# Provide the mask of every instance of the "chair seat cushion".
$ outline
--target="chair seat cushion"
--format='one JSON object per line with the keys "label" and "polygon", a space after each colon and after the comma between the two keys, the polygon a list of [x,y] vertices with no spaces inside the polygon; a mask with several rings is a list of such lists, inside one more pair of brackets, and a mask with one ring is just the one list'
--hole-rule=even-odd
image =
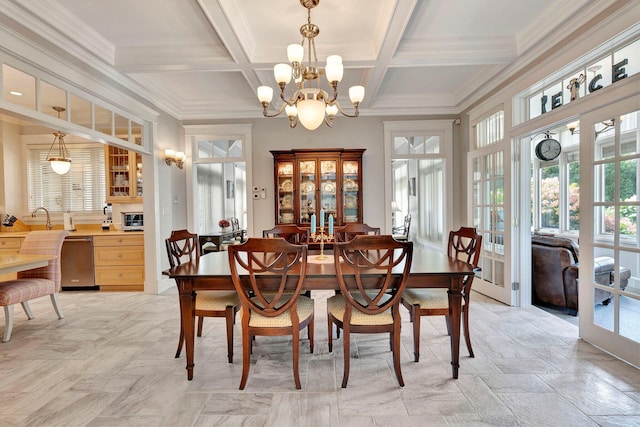
{"label": "chair seat cushion", "polygon": [[449,306],[447,289],[406,289],[403,294],[403,300],[412,305],[418,305],[422,308],[429,309],[445,309]]}
{"label": "chair seat cushion", "polygon": [[[376,315],[369,315],[362,312],[356,308],[352,308],[351,325],[388,325],[393,324],[393,318],[390,309]],[[345,308],[347,303],[342,295],[338,294],[327,299],[327,308],[329,313],[335,318],[343,322],[345,312]],[[365,305],[364,298],[358,294],[352,294],[355,300]]]}
{"label": "chair seat cushion", "polygon": [[196,304],[196,310],[223,311],[229,306],[234,306],[239,305],[240,301],[236,291],[200,291],[197,293]]}
{"label": "chair seat cushion", "polygon": [[[272,317],[264,316],[252,311],[249,323],[249,327],[281,327],[283,328],[292,326],[291,315],[290,309],[278,316]],[[303,296],[299,296],[297,310],[299,321],[302,322],[307,319],[313,314],[314,308],[314,300],[308,297]],[[288,296],[284,295],[282,298],[282,303],[284,304]],[[252,299],[255,301],[258,299],[254,298]]]}
{"label": "chair seat cushion", "polygon": [[3,282],[0,283],[0,306],[6,306],[15,304],[32,299],[52,294],[56,292],[56,285],[54,280],[52,280],[41,278],[31,278],[27,279],[19,279]]}

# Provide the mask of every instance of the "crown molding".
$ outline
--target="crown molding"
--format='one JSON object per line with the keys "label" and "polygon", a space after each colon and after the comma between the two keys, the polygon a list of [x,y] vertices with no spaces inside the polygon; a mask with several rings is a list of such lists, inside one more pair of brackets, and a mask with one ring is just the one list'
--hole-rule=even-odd
{"label": "crown molding", "polygon": [[485,37],[481,38],[451,38],[429,39],[409,39],[400,46],[393,59],[393,65],[463,65],[506,63],[513,61],[517,56],[517,48],[515,39],[511,37]]}

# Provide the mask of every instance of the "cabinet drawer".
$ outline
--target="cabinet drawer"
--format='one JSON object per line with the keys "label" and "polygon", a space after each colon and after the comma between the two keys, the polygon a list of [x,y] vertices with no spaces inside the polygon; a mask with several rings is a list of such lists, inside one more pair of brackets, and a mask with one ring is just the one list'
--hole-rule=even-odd
{"label": "cabinet drawer", "polygon": [[94,247],[94,262],[96,266],[144,266],[144,248],[141,246],[122,246],[120,247]]}
{"label": "cabinet drawer", "polygon": [[137,234],[135,235],[128,235],[98,236],[94,236],[94,247],[99,246],[144,246],[144,234]]}
{"label": "cabinet drawer", "polygon": [[8,253],[17,253],[21,247],[21,243],[22,239],[20,238],[8,237],[0,238],[0,251],[8,250]]}
{"label": "cabinet drawer", "polygon": [[102,287],[102,286],[135,285],[144,285],[144,266],[124,266],[122,267],[96,267],[95,272],[96,284]]}

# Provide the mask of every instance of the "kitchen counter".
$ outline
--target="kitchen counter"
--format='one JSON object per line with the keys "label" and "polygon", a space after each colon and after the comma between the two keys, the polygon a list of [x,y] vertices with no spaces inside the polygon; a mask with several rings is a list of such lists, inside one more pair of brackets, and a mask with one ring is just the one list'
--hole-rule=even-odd
{"label": "kitchen counter", "polygon": [[[112,229],[108,231],[104,231],[100,228],[98,229],[88,228],[90,229],[79,229],[75,231],[69,231],[69,236],[76,236],[80,237],[87,236],[97,236],[132,235],[138,235],[145,233],[141,231],[128,231],[118,230]],[[18,232],[0,232],[0,238],[5,237],[25,237],[30,231],[20,231]]]}

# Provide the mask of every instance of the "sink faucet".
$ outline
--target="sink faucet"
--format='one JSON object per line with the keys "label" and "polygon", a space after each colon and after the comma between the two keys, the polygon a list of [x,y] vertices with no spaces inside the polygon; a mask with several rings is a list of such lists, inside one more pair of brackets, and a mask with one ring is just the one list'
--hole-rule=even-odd
{"label": "sink faucet", "polygon": [[46,228],[47,230],[51,230],[53,226],[51,223],[49,211],[46,208],[42,207],[38,207],[33,211],[31,215],[32,217],[36,217],[36,213],[40,210],[44,210],[46,214],[47,218],[46,224]]}

